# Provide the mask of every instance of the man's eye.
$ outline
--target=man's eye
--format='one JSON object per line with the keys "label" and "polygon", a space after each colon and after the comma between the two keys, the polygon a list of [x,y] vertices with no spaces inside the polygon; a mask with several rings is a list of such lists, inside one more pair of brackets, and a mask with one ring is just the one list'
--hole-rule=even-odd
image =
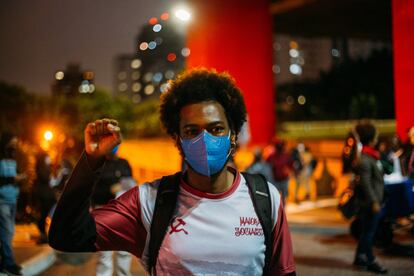
{"label": "man's eye", "polygon": [[220,127],[215,127],[211,129],[210,132],[211,134],[216,135],[222,134],[224,132],[224,128]]}
{"label": "man's eye", "polygon": [[189,135],[190,137],[193,136],[197,136],[199,132],[199,130],[195,129],[189,129],[191,130],[187,130],[186,129],[185,134],[188,138]]}

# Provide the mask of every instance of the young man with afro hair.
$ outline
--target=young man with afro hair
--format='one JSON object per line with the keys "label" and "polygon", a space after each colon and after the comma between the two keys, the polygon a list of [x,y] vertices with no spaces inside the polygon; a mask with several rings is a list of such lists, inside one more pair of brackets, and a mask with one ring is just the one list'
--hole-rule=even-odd
{"label": "young man with afro hair", "polygon": [[387,270],[376,261],[373,250],[373,245],[376,232],[381,216],[381,207],[384,197],[384,187],[383,168],[380,161],[380,154],[375,148],[377,143],[378,133],[376,127],[371,123],[367,121],[363,121],[355,127],[359,140],[362,145],[361,155],[355,167],[355,195],[359,203],[360,209],[358,215],[362,228],[357,247],[353,265],[363,270],[367,270],[379,274],[386,274]]}
{"label": "young man with afro hair", "polygon": [[[243,175],[227,164],[236,149],[237,135],[246,119],[246,110],[242,94],[232,78],[227,74],[205,69],[196,69],[184,73],[169,84],[169,89],[161,96],[160,118],[166,130],[172,137],[187,165],[188,169],[178,174],[176,207],[171,209],[172,215],[155,259],[148,253],[152,250],[150,239],[153,228],[152,221],[157,199],[157,193],[166,183],[159,179],[133,188],[101,208],[89,212],[89,198],[100,170],[104,169],[104,155],[121,142],[120,128],[117,121],[110,119],[102,119],[88,124],[85,130],[85,150],[66,186],[55,212],[50,231],[50,245],[58,250],[75,252],[80,251],[119,250],[127,251],[140,258],[145,268],[153,275],[295,275],[295,269],[290,235],[280,196],[275,187],[267,182],[271,201],[272,247],[267,251],[264,234]],[[270,257],[265,269],[265,252],[271,252]]]}

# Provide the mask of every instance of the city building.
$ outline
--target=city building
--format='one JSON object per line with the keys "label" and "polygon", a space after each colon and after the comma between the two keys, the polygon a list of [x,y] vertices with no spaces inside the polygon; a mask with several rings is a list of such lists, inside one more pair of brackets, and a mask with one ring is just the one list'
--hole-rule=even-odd
{"label": "city building", "polygon": [[277,85],[281,85],[292,82],[311,81],[317,81],[320,77],[321,72],[329,71],[334,65],[349,59],[367,58],[373,51],[391,47],[390,43],[385,41],[380,41],[357,39],[352,38],[346,39],[338,39],[327,37],[316,37],[311,38],[307,37],[292,36],[284,34],[279,34],[274,37],[273,49],[274,53],[273,58],[273,71]]}
{"label": "city building", "polygon": [[68,64],[65,70],[60,70],[56,71],[54,77],[54,81],[52,84],[52,95],[57,96],[75,96],[79,94],[89,94],[95,92],[94,77],[94,72],[89,70],[82,71],[79,64]]}
{"label": "city building", "polygon": [[140,68],[143,62],[138,58],[136,54],[123,54],[118,56],[115,60],[114,67],[116,72],[114,81],[115,85],[113,89],[116,95],[123,95],[127,96],[132,99],[135,93],[136,94],[135,98],[139,97],[139,103],[140,99],[141,83],[140,85],[139,81],[141,74]]}
{"label": "city building", "polygon": [[129,54],[122,54],[117,57],[114,64],[114,86],[113,90],[114,96],[126,96],[131,99],[134,103],[139,103],[149,98],[158,97],[167,88],[168,80],[173,79],[178,73],[184,69],[185,63],[185,58],[190,54],[190,50],[185,47],[185,39],[184,35],[180,30],[180,25],[177,25],[171,17],[169,13],[163,13],[159,18],[155,17],[150,19],[137,36],[135,53]]}

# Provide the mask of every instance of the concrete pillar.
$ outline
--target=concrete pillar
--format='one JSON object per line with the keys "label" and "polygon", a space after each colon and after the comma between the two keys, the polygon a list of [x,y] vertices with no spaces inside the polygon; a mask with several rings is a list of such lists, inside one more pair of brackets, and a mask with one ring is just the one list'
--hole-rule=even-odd
{"label": "concrete pillar", "polygon": [[406,140],[406,132],[409,127],[414,126],[414,1],[410,0],[392,0],[392,19],[394,66],[395,103],[397,130],[397,132],[402,139]]}
{"label": "concrete pillar", "polygon": [[274,86],[272,72],[272,24],[268,0],[193,0],[189,2],[192,13],[192,17],[189,27],[187,44],[191,51],[188,61],[188,67],[200,67],[214,68],[220,71],[228,71],[235,79],[238,85],[243,91],[249,115],[250,130],[253,144],[264,144],[269,142],[275,131]]}

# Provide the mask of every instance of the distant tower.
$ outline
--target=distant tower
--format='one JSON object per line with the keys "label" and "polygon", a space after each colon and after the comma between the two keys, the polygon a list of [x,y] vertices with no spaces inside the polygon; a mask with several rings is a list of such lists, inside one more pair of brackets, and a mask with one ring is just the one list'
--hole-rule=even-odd
{"label": "distant tower", "polygon": [[178,73],[184,69],[185,63],[185,58],[190,54],[190,50],[185,47],[185,36],[179,32],[171,19],[169,13],[164,13],[158,18],[154,17],[143,27],[136,40],[136,53],[119,55],[116,59],[114,65],[115,76],[114,95],[119,96],[126,95],[135,103],[139,103],[146,99],[153,97],[158,97],[166,89],[168,80],[173,79]]}
{"label": "distant tower", "polygon": [[94,73],[91,71],[81,71],[79,64],[68,64],[65,70],[59,70],[55,72],[54,81],[52,85],[52,95],[57,96],[75,96],[79,94],[86,94],[95,92],[94,79]]}

